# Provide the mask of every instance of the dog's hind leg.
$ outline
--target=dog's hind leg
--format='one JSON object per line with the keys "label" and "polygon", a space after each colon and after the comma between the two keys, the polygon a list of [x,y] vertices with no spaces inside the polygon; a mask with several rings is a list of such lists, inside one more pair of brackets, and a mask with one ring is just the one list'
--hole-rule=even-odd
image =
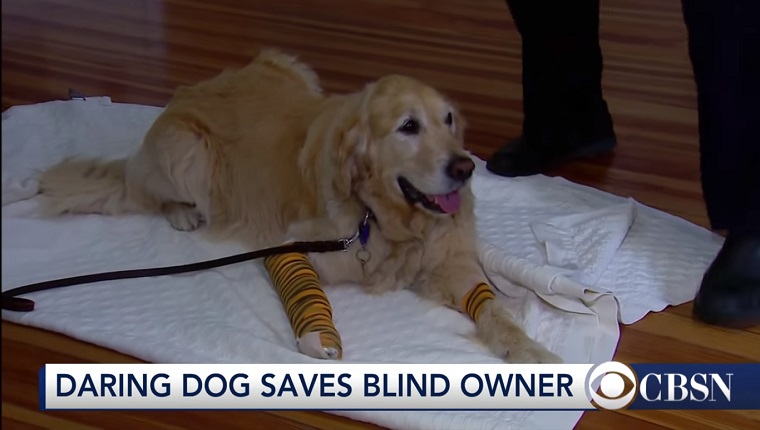
{"label": "dog's hind leg", "polygon": [[202,135],[172,125],[164,126],[158,123],[149,132],[141,149],[128,160],[126,168],[126,185],[132,199],[156,206],[174,228],[183,231],[190,231],[209,221],[210,205],[210,167],[208,151]]}
{"label": "dog's hind leg", "polygon": [[205,218],[202,212],[197,209],[196,207],[186,203],[179,203],[171,202],[162,205],[162,212],[172,227],[180,231],[192,231],[200,227],[205,222]]}

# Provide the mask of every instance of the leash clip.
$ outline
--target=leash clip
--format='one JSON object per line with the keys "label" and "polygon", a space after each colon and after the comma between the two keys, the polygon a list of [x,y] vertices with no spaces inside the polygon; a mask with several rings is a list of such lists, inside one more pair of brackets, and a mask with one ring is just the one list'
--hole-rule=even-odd
{"label": "leash clip", "polygon": [[341,252],[347,252],[351,245],[358,237],[358,232],[357,232],[350,238],[345,238],[339,239],[340,244],[341,242],[342,248]]}

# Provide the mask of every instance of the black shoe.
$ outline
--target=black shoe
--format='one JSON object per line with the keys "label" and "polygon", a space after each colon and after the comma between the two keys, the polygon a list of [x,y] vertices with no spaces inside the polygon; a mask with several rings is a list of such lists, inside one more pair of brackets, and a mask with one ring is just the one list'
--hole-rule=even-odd
{"label": "black shoe", "polygon": [[760,234],[738,236],[730,232],[724,245],[705,274],[699,291],[694,302],[693,313],[695,318],[709,324],[737,328],[747,328],[760,324]]}
{"label": "black shoe", "polygon": [[497,175],[509,177],[524,176],[545,173],[573,160],[587,158],[605,154],[611,152],[617,144],[617,140],[614,134],[592,140],[580,141],[576,143],[563,145],[530,144],[522,137],[514,140],[501,148],[487,160],[487,169]]}

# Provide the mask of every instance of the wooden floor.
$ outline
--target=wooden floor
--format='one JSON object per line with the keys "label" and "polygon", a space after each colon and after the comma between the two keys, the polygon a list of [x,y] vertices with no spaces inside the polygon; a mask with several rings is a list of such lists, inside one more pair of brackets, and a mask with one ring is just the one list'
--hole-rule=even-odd
{"label": "wooden floor", "polygon": [[[225,67],[243,65],[262,45],[278,46],[299,55],[318,70],[328,91],[349,91],[385,73],[413,74],[440,88],[460,102],[471,125],[467,145],[477,154],[485,158],[503,142],[519,133],[521,121],[520,42],[505,3],[500,0],[320,0],[298,1],[244,0],[3,0],[2,5],[2,107],[66,98],[69,87],[88,95],[109,95],[114,101],[164,106],[175,86],[210,77]],[[613,114],[620,143],[615,156],[571,165],[553,174],[635,199],[702,225],[707,224],[699,182],[695,94],[679,0],[603,0],[601,23],[602,45],[605,58],[604,90]],[[40,413],[37,409],[37,370],[45,362],[129,362],[135,359],[48,332],[2,323],[2,424],[12,429],[53,428],[222,428],[367,429],[375,427],[322,413],[125,413]],[[625,362],[719,362],[760,361],[760,329],[740,331],[709,327],[691,321],[689,303],[648,317],[623,329],[616,358]],[[640,412],[588,412],[579,423],[578,429],[643,429],[760,428],[759,412],[696,411]]]}

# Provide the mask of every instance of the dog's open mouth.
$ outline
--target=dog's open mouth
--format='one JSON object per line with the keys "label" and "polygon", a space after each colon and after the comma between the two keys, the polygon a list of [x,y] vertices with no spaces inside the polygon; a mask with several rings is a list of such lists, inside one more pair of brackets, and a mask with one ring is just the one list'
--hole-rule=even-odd
{"label": "dog's open mouth", "polygon": [[410,181],[403,177],[398,177],[398,183],[405,198],[411,204],[419,203],[425,208],[432,212],[450,214],[457,212],[461,204],[461,197],[458,189],[445,194],[429,195],[422,192],[413,186]]}

